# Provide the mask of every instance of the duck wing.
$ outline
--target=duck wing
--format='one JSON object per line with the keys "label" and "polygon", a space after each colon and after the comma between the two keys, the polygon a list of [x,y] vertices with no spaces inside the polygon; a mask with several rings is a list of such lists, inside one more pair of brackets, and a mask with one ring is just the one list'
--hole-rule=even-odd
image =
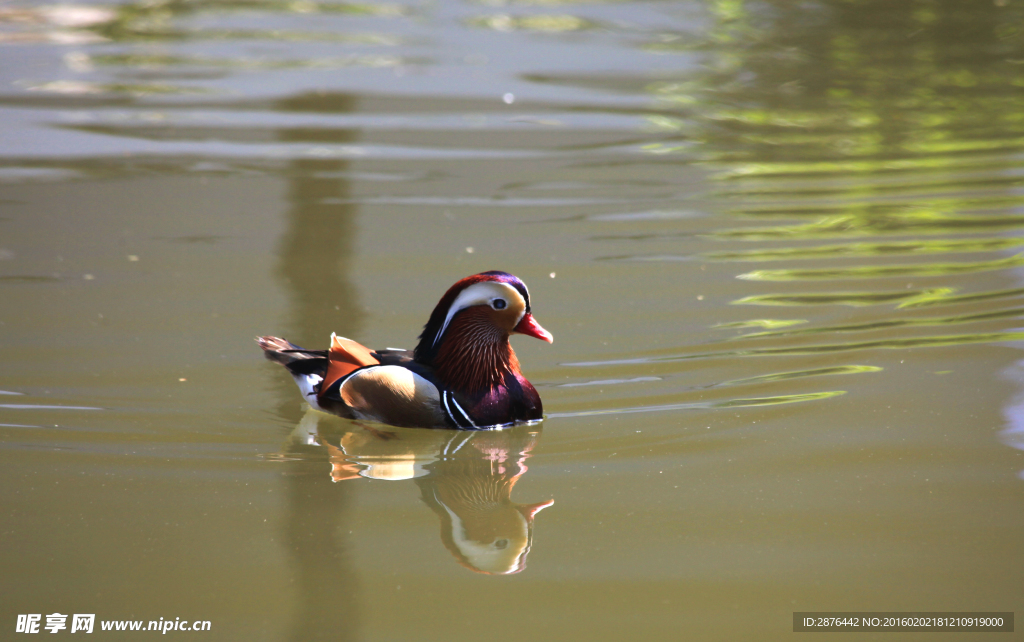
{"label": "duck wing", "polygon": [[327,353],[327,367],[321,387],[321,391],[327,391],[337,382],[345,378],[360,368],[376,365],[380,363],[373,355],[372,351],[356,341],[338,336],[332,332],[331,339],[331,346]]}
{"label": "duck wing", "polygon": [[332,345],[326,356],[327,366],[317,399],[319,406],[330,411],[393,425],[431,427],[446,425],[440,404],[440,393],[434,381],[432,369],[415,363],[408,351],[392,349],[373,351],[354,341],[332,335]]}

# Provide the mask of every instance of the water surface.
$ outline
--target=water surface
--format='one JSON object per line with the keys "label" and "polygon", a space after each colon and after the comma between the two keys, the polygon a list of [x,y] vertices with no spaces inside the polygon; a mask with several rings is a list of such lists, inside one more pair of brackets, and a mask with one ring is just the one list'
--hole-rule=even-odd
{"label": "water surface", "polygon": [[[794,610],[1023,611],[1024,399],[1021,388],[1024,229],[1024,13],[1014,2],[752,1],[186,2],[65,4],[7,3],[0,13],[0,439],[2,463],[4,628],[25,613],[96,613],[98,620],[209,619],[211,640],[433,639],[788,639]],[[435,302],[456,279],[490,268],[514,272],[530,286],[534,312],[556,343],[512,339],[525,371],[542,395],[548,417],[542,425],[483,435],[367,426],[306,412],[285,370],[264,361],[251,337],[274,333],[306,347],[323,347],[332,331],[375,347],[411,347]]]}

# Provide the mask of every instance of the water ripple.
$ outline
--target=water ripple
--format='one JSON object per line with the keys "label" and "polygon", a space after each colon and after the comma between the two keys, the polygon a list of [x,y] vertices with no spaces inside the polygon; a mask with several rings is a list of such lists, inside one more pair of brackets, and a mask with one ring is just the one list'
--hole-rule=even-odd
{"label": "water ripple", "polygon": [[571,15],[558,15],[544,14],[522,15],[497,14],[493,15],[475,17],[468,21],[468,25],[504,32],[518,31],[558,33],[582,31],[595,29],[600,25],[587,19]]}
{"label": "water ripple", "polygon": [[655,357],[639,357],[619,359],[563,363],[568,367],[600,367],[653,364],[728,357],[806,355],[823,354],[880,349],[884,350],[967,345],[985,343],[1017,342],[1024,341],[1024,332],[1020,331],[1004,332],[975,333],[922,337],[892,338],[867,341],[783,347],[773,347],[741,349]]}
{"label": "water ripple", "polygon": [[761,240],[784,239],[806,239],[833,236],[855,237],[882,234],[948,234],[956,232],[981,232],[995,230],[1011,230],[1024,228],[1024,215],[1008,214],[985,216],[941,213],[929,211],[913,212],[894,212],[885,216],[856,215],[850,214],[824,217],[811,223],[788,226],[758,227],[718,230],[711,236],[726,239]]}
{"label": "water ripple", "polygon": [[757,270],[738,275],[738,279],[758,281],[832,280],[837,279],[858,279],[917,276],[944,276],[1005,269],[1024,265],[1024,253],[1010,257],[990,261],[958,263],[893,265],[887,266],[860,266],[814,269],[795,269]]}
{"label": "water ripple", "polygon": [[96,407],[80,406],[47,405],[37,404],[0,404],[0,408],[8,409],[27,410],[102,410],[103,408]]}
{"label": "water ripple", "polygon": [[809,306],[824,305],[868,306],[895,303],[903,304],[922,300],[932,300],[936,297],[946,295],[952,291],[950,288],[937,288],[933,289],[908,289],[890,292],[837,292],[751,295],[731,302],[735,305]]}
{"label": "water ripple", "polygon": [[878,372],[883,371],[882,367],[863,365],[848,365],[844,366],[827,367],[775,373],[725,381],[718,385],[744,385],[812,377],[855,374]]}
{"label": "water ripple", "polygon": [[735,338],[739,339],[794,336],[805,335],[871,331],[890,328],[907,327],[923,327],[945,325],[953,325],[1013,318],[1024,317],[1024,307],[1015,307],[970,314],[936,317],[911,318],[907,319],[876,319],[869,322],[831,325],[817,327],[749,333]]}
{"label": "water ripple", "polygon": [[[890,255],[969,253],[1009,249],[1024,246],[1024,238],[1016,237],[1004,238],[991,238],[949,239],[919,239],[907,241],[878,242],[820,245],[801,247],[766,248],[749,250],[707,252],[700,255],[709,260],[750,262],[759,261],[794,260],[847,257],[856,258]],[[638,257],[634,260],[660,260],[655,257]],[[674,256],[663,260],[677,260]]]}
{"label": "water ripple", "polygon": [[686,403],[642,406],[611,409],[605,409],[574,412],[550,413],[546,415],[546,419],[575,418],[625,414],[718,408],[733,408],[770,406],[823,400],[846,394],[846,391],[824,391],[822,392],[782,395],[766,397],[732,399],[723,401]]}

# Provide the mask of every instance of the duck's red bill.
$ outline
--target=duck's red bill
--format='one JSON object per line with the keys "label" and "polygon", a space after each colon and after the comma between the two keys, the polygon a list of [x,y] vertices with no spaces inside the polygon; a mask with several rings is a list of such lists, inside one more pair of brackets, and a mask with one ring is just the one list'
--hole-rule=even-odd
{"label": "duck's red bill", "polygon": [[523,334],[543,340],[549,343],[553,343],[553,335],[546,330],[536,322],[531,313],[526,313],[515,328],[514,332]]}

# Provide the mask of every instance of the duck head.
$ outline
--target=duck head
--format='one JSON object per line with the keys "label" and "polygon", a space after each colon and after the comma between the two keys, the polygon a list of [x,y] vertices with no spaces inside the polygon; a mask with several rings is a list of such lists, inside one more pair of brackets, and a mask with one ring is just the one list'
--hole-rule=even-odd
{"label": "duck head", "polygon": [[519,364],[508,342],[510,334],[525,334],[551,343],[554,337],[533,318],[527,286],[514,275],[499,271],[489,271],[461,279],[450,288],[436,306],[420,337],[414,355],[416,361],[436,368],[443,381],[456,390],[486,389],[501,384],[505,373],[519,375]]}

